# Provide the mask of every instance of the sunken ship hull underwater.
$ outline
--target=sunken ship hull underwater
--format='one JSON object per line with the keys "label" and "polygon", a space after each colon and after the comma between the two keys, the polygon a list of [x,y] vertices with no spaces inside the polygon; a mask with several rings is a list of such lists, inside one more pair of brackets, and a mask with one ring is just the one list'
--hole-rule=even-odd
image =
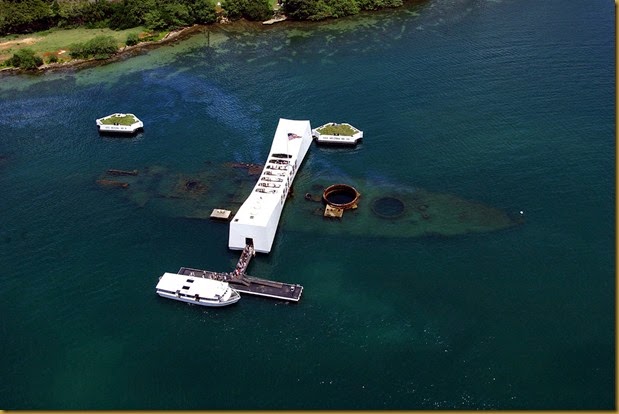
{"label": "sunken ship hull underwater", "polygon": [[[452,236],[470,233],[482,233],[507,229],[523,223],[523,217],[477,201],[465,199],[455,194],[434,192],[397,183],[374,182],[366,179],[350,178],[313,172],[310,165],[305,165],[296,175],[294,186],[294,196],[287,198],[288,210],[295,213],[285,215],[285,231],[303,231],[324,234],[382,237],[421,237],[429,235]],[[254,190],[270,187],[256,186],[261,182],[260,177],[270,177],[262,165],[243,163],[221,163],[205,162],[203,170],[189,172],[181,172],[160,166],[152,166],[140,169],[138,175],[126,176],[110,176],[104,173],[98,180],[99,186],[110,194],[125,198],[141,207],[151,209],[162,215],[192,219],[210,219],[213,209],[231,210],[231,225],[241,214],[249,214],[272,208],[265,200],[263,193]],[[326,206],[322,193],[335,183],[345,183],[354,187],[360,194],[356,209],[347,210],[340,219],[326,218],[324,214]],[[255,231],[254,240],[266,240],[260,250],[269,251],[275,232],[264,231],[264,236]],[[242,249],[246,241],[242,233],[238,238],[233,233],[229,242],[233,249]],[[247,210],[241,210],[248,194],[252,192],[259,195],[255,204],[246,204]],[[283,210],[283,204],[278,204],[283,193],[275,195],[277,207],[275,217],[279,218]],[[291,196],[293,188],[288,185],[287,192]]]}

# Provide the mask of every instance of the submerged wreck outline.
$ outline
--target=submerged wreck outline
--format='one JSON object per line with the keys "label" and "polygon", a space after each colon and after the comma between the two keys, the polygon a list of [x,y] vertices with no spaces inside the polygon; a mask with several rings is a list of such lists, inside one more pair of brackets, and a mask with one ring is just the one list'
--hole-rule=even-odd
{"label": "submerged wreck outline", "polygon": [[[468,200],[449,193],[430,192],[421,188],[391,183],[387,184],[355,179],[353,185],[363,194],[359,202],[359,208],[347,212],[342,218],[332,219],[323,217],[324,205],[321,195],[325,188],[343,179],[337,176],[312,178],[311,172],[300,170],[301,179],[295,184],[288,209],[297,211],[293,216],[284,214],[286,222],[285,231],[303,231],[322,232],[326,235],[335,234],[349,234],[358,236],[385,237],[421,237],[430,235],[453,236],[471,233],[484,233],[506,229],[525,223],[522,214],[509,214],[502,210],[477,201]],[[264,168],[259,164],[231,162],[218,164],[206,161],[204,169],[190,173],[175,171],[163,166],[152,166],[141,169],[139,174],[109,176],[107,172],[96,180],[101,187],[113,188],[133,203],[141,207],[154,209],[160,214],[175,217],[193,219],[209,219],[214,208],[232,210],[231,219],[245,199],[246,195],[256,183]],[[402,211],[397,214],[392,212],[382,213],[379,209],[381,200],[387,200],[382,204],[401,205]]]}

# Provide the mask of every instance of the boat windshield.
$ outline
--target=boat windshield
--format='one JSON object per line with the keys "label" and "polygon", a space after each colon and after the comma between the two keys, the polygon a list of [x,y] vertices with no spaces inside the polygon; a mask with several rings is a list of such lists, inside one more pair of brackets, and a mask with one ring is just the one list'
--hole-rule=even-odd
{"label": "boat windshield", "polygon": [[222,301],[226,301],[229,300],[232,294],[232,292],[231,288],[228,287],[222,296],[220,300]]}

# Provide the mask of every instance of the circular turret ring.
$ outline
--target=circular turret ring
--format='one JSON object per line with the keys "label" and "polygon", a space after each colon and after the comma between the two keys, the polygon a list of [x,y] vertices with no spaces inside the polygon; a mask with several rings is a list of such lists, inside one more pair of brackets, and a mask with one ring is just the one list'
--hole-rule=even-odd
{"label": "circular turret ring", "polygon": [[354,187],[344,184],[335,184],[326,188],[323,193],[323,201],[333,207],[344,209],[344,210],[354,208],[356,207],[360,194]]}

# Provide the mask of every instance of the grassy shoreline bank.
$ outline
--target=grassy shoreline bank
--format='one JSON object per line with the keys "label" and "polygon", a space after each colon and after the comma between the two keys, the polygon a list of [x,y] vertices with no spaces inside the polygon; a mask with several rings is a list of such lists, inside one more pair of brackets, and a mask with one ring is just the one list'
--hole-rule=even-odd
{"label": "grassy shoreline bank", "polygon": [[[129,33],[138,33],[142,35],[146,33],[145,29],[141,27],[120,31],[114,31],[110,29],[86,29],[82,28],[76,29],[56,30],[26,35],[16,35],[0,38],[0,62],[8,59],[12,53],[28,48],[34,50],[37,55],[42,57],[46,63],[33,70],[27,70],[15,67],[0,67],[0,74],[16,74],[27,73],[34,74],[57,70],[78,69],[111,63],[140,53],[144,50],[148,50],[168,43],[184,39],[196,33],[202,32],[208,25],[194,25],[173,31],[160,33],[155,40],[144,41],[132,46],[125,46],[124,41]],[[77,59],[69,57],[69,47],[78,40],[82,41],[90,39],[101,35],[107,35],[112,36],[118,41],[119,47],[118,51],[108,58],[102,59],[93,58],[85,59]],[[57,62],[48,63],[49,56],[56,56]],[[5,54],[8,49],[10,54]]]}
{"label": "grassy shoreline bank", "polygon": [[[84,28],[70,29],[53,29],[29,34],[0,36],[0,65],[10,58],[15,52],[25,49],[32,49],[36,55],[43,59],[43,64],[34,69],[27,69],[9,66],[0,66],[0,78],[6,75],[31,74],[42,74],[47,72],[69,70],[78,70],[86,68],[105,65],[131,57],[167,44],[183,40],[200,33],[222,31],[270,30],[272,25],[264,25],[260,22],[239,19],[231,21],[224,20],[213,24],[197,24],[166,32],[155,34],[150,32],[144,27],[136,27],[120,31],[109,29],[88,29]],[[76,43],[87,41],[98,36],[112,36],[117,41],[118,49],[115,53],[105,58],[97,57],[85,59],[74,58],[70,56],[70,46]],[[356,16],[380,13],[393,13],[411,6],[416,7],[428,0],[405,0],[403,7],[391,8],[361,12]],[[319,21],[306,21],[288,20],[276,23],[279,26],[319,26],[332,24],[333,18]],[[138,35],[141,39],[150,38],[146,41],[141,41],[135,45],[127,46],[126,41],[130,34]]]}

